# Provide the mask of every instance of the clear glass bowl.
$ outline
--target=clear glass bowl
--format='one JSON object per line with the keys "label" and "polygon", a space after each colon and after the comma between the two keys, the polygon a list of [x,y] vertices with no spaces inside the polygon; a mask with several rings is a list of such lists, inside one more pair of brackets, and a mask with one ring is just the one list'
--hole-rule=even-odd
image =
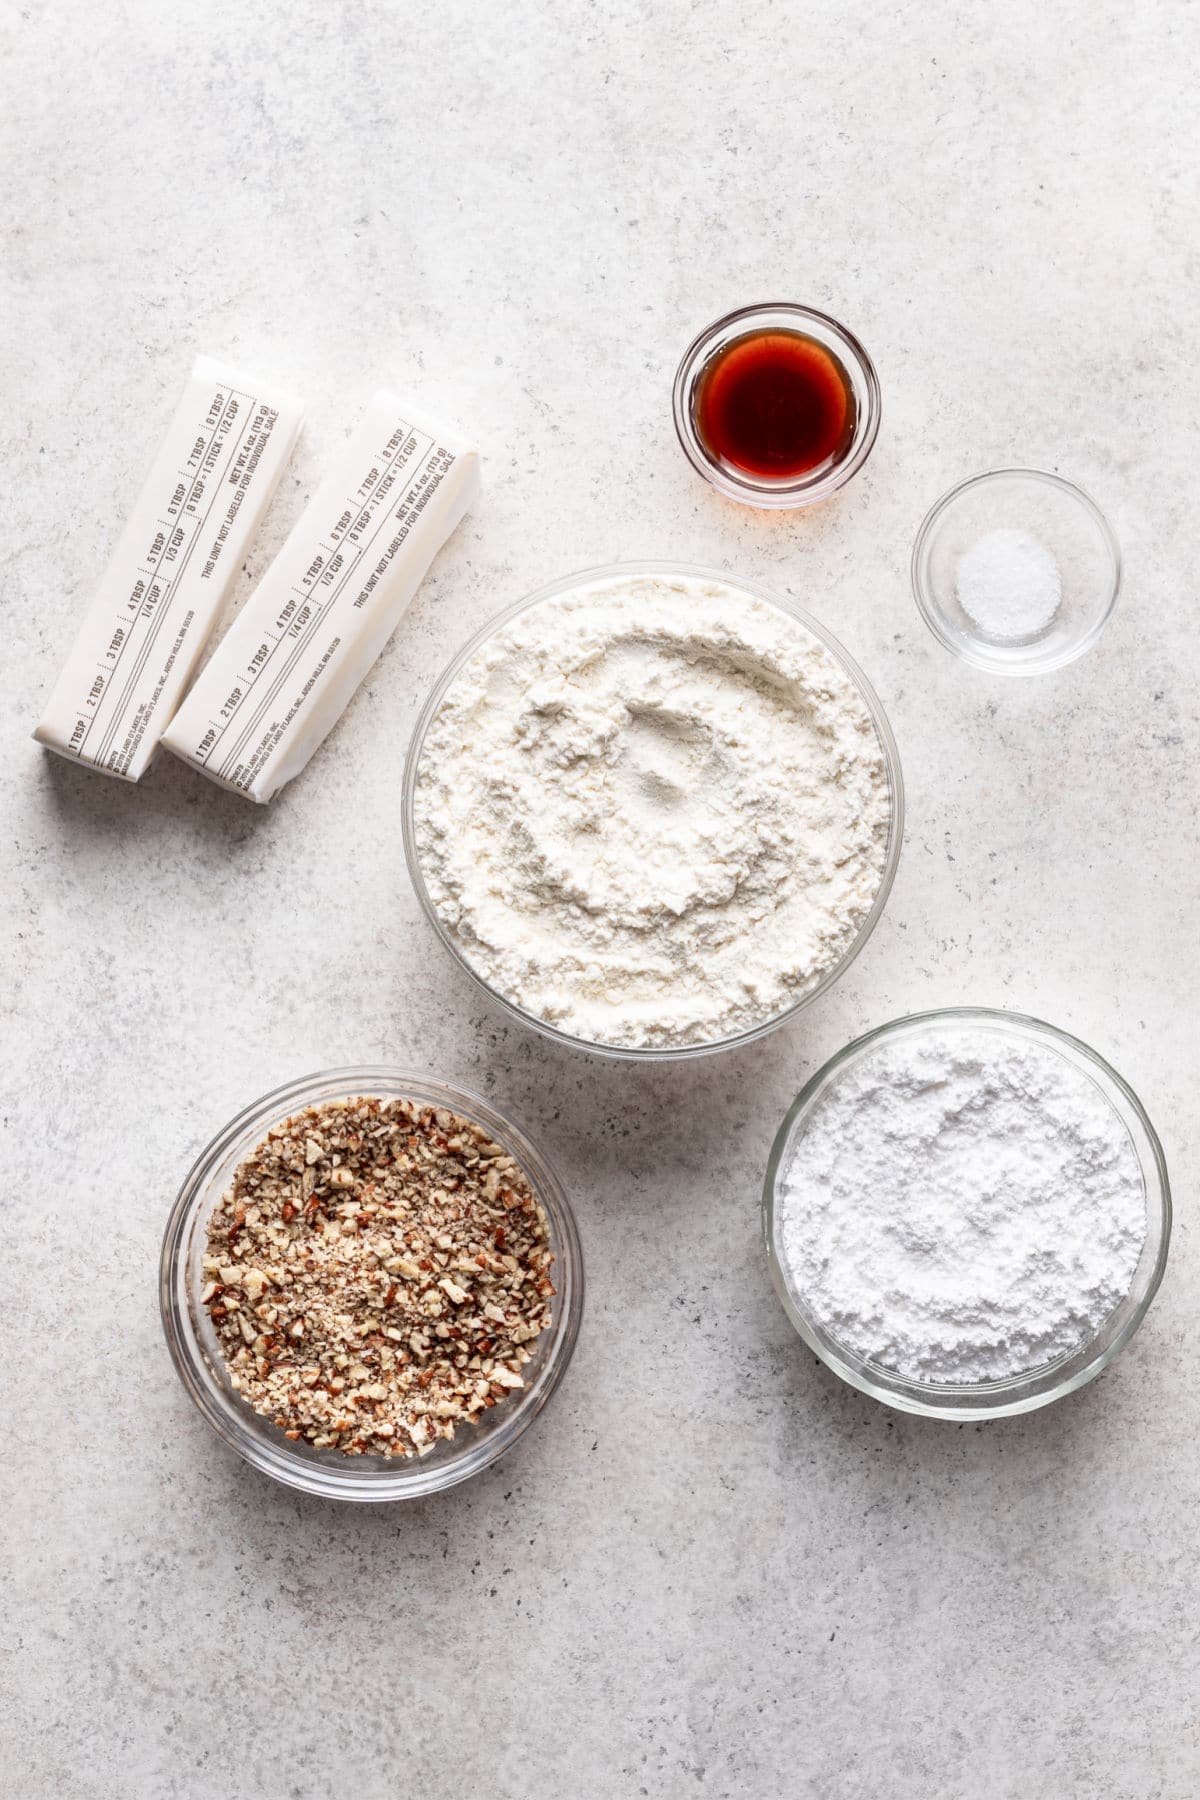
{"label": "clear glass bowl", "polygon": [[[582,1315],[584,1284],[582,1253],[574,1218],[558,1177],[521,1129],[477,1094],[442,1081],[385,1068],[365,1067],[334,1070],[306,1077],[259,1099],[237,1116],[200,1154],[181,1188],[166,1228],[160,1266],[160,1305],[168,1347],[184,1387],[215,1432],[254,1467],[286,1485],[311,1494],[360,1502],[379,1502],[425,1496],[457,1484],[489,1466],[518,1440],[549,1400],[571,1359]],[[524,1373],[526,1387],[487,1412],[479,1425],[462,1425],[452,1441],[440,1440],[428,1454],[409,1459],[356,1457],[290,1440],[233,1390],[211,1323],[199,1300],[208,1219],[238,1166],[274,1124],[310,1105],[357,1095],[409,1099],[451,1109],[484,1126],[524,1169],[546,1214],[554,1257],[552,1323],[538,1340]]]}
{"label": "clear glass bowl", "polygon": [[[1139,1099],[1125,1081],[1094,1050],[1054,1026],[1015,1012],[967,1007],[916,1014],[883,1025],[849,1044],[815,1074],[790,1108],[775,1139],[768,1162],[763,1199],[763,1233],[772,1278],[787,1315],[806,1344],[835,1374],[870,1396],[900,1410],[934,1418],[982,1420],[1034,1410],[1068,1394],[1094,1378],[1126,1344],[1143,1319],[1164,1273],[1171,1230],[1171,1203],[1168,1176],[1161,1144]],[[965,1025],[1049,1047],[1087,1075],[1104,1094],[1129,1131],[1142,1171],[1146,1197],[1147,1234],[1129,1292],[1090,1342],[1075,1352],[1043,1367],[1000,1381],[963,1384],[924,1382],[903,1376],[844,1347],[808,1310],[795,1288],[780,1251],[778,1192],[795,1144],[819,1100],[838,1078],[886,1039],[927,1036]]]}
{"label": "clear glass bowl", "polygon": [[[751,1043],[781,1026],[830,987],[852,963],[876,926],[894,881],[903,839],[904,793],[898,750],[883,708],[863,673],[836,638],[802,609],[720,571],[668,561],[638,561],[587,570],[553,582],[497,616],[464,646],[441,675],[418,717],[408,751],[403,788],[403,840],[411,879],[424,914],[443,944],[485,997],[503,1013],[563,1046],[602,1057],[653,1062],[680,1060],[736,1048]],[[416,844],[414,811],[417,774],[425,736],[443,698],[463,668],[494,633],[519,614],[560,593],[597,582],[621,577],[657,575],[707,579],[738,590],[795,618],[828,649],[855,686],[872,719],[878,737],[891,795],[891,826],[879,887],[871,908],[846,952],[814,985],[783,1010],[743,1032],[720,1039],[672,1047],[637,1047],[619,1046],[572,1036],[502,996],[475,970],[440,917],[426,889]]]}
{"label": "clear glass bowl", "polygon": [[[848,482],[862,467],[876,442],[881,414],[880,388],[874,365],[860,341],[834,318],[819,311],[794,303],[753,304],[725,315],[703,330],[687,348],[677,370],[673,392],[673,416],[680,443],[691,465],[718,491],[737,501],[762,508],[799,508],[825,499]],[[849,443],[836,455],[798,477],[780,481],[754,475],[712,455],[700,435],[695,418],[699,384],[710,361],[733,341],[749,334],[774,330],[800,332],[823,346],[846,373],[855,405],[855,424]]]}
{"label": "clear glass bowl", "polygon": [[[1084,491],[1055,474],[1031,469],[1008,468],[976,475],[947,492],[932,508],[920,527],[912,552],[911,575],[916,602],[929,629],[951,651],[972,666],[1009,677],[1047,673],[1072,663],[1095,643],[1113,610],[1121,582],[1120,546],[1101,511]],[[1062,601],[1051,623],[1036,635],[1014,642],[988,637],[961,607],[956,593],[959,557],[982,535],[999,530],[1020,530],[1041,539],[1057,560],[1062,580]]]}

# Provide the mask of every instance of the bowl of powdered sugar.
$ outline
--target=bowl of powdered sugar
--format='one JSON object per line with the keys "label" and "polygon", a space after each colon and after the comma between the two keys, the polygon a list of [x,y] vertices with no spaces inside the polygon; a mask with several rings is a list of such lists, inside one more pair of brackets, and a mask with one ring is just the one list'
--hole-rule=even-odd
{"label": "bowl of powdered sugar", "polygon": [[912,579],[917,604],[930,630],[948,648],[971,665],[1005,676],[1053,672],[1073,661],[1095,643],[1111,613],[1119,590],[1121,567],[1118,543],[1099,508],[1079,487],[1049,472],[1014,468],[991,471],[963,482],[940,499],[922,523],[913,550]]}
{"label": "bowl of powdered sugar", "polygon": [[725,575],[668,564],[637,564],[594,571],[557,582],[503,616],[465,648],[436,687],[414,732],[405,778],[405,844],[417,896],[441,940],[492,999],[524,1022],[576,1048],[625,1057],[687,1057],[743,1043],[782,1023],[844,972],[878,920],[895,872],[902,833],[902,786],[895,745],[878,700],[844,649],[809,616]]}
{"label": "bowl of powdered sugar", "polygon": [[895,1021],[852,1043],[822,1068],[791,1107],[771,1152],[764,1198],[764,1232],[773,1279],[792,1323],[826,1364],[852,1385],[905,1411],[962,1420],[1023,1412],[1056,1400],[1099,1374],[1139,1325],[1162,1278],[1170,1232],[1170,1190],[1161,1146],[1145,1111],[1127,1083],[1092,1050],[1052,1026],[1014,1013],[955,1008]]}

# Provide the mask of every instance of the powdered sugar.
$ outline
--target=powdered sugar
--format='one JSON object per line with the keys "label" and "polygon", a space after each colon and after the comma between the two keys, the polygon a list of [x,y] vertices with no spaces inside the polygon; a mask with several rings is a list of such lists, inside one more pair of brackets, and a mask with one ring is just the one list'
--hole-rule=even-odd
{"label": "powdered sugar", "polygon": [[1124,1121],[1089,1077],[1050,1046],[963,1024],[883,1040],[839,1077],[818,1103],[795,1147],[782,1186],[781,1253],[804,1306],[847,1348],[911,1379],[959,1383],[994,1380],[1040,1367],[1085,1345],[1129,1290],[1146,1232],[1145,1183]]}
{"label": "powdered sugar", "polygon": [[1062,580],[1059,565],[1051,550],[1039,539],[1023,529],[999,529],[982,534],[959,558],[956,574],[957,597],[960,605],[981,632],[994,639],[1013,642],[1035,636],[1051,624],[1062,601]]}
{"label": "powdered sugar", "polygon": [[453,681],[425,736],[416,783],[415,826],[421,869],[431,899],[466,959],[502,996],[575,1036],[618,1046],[670,1046],[712,1041],[769,1019],[810,988],[847,950],[876,898],[886,854],[892,802],[879,739],[858,689],[827,648],[793,616],[730,585],[697,577],[629,574],[563,592],[526,609],[497,629]]}

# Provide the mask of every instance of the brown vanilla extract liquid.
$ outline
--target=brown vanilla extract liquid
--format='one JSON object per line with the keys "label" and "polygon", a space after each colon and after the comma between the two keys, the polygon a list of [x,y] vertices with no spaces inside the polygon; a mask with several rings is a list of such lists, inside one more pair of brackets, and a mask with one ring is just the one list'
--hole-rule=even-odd
{"label": "brown vanilla extract liquid", "polygon": [[797,331],[769,329],[739,336],[714,355],[699,376],[693,413],[696,431],[710,457],[754,478],[783,481],[798,478],[846,453],[854,434],[857,410],[849,377],[841,362],[817,340]]}

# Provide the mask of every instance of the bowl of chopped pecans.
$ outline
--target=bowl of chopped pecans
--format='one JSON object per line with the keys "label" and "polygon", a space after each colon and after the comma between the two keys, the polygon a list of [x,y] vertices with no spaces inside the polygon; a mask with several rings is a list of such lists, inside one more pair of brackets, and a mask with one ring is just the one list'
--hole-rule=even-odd
{"label": "bowl of chopped pecans", "polygon": [[579,1237],[565,1192],[549,1165],[518,1126],[478,1095],[443,1082],[380,1068],[350,1068],[312,1076],[269,1094],[242,1112],[203,1151],[184,1182],[168,1222],[161,1259],[160,1298],[167,1344],[186,1390],[214,1430],[247,1461],[286,1485],[328,1497],[373,1502],[429,1495],[483,1470],[514,1443],[545,1405],[571,1359],[582,1311],[584,1283]]}

